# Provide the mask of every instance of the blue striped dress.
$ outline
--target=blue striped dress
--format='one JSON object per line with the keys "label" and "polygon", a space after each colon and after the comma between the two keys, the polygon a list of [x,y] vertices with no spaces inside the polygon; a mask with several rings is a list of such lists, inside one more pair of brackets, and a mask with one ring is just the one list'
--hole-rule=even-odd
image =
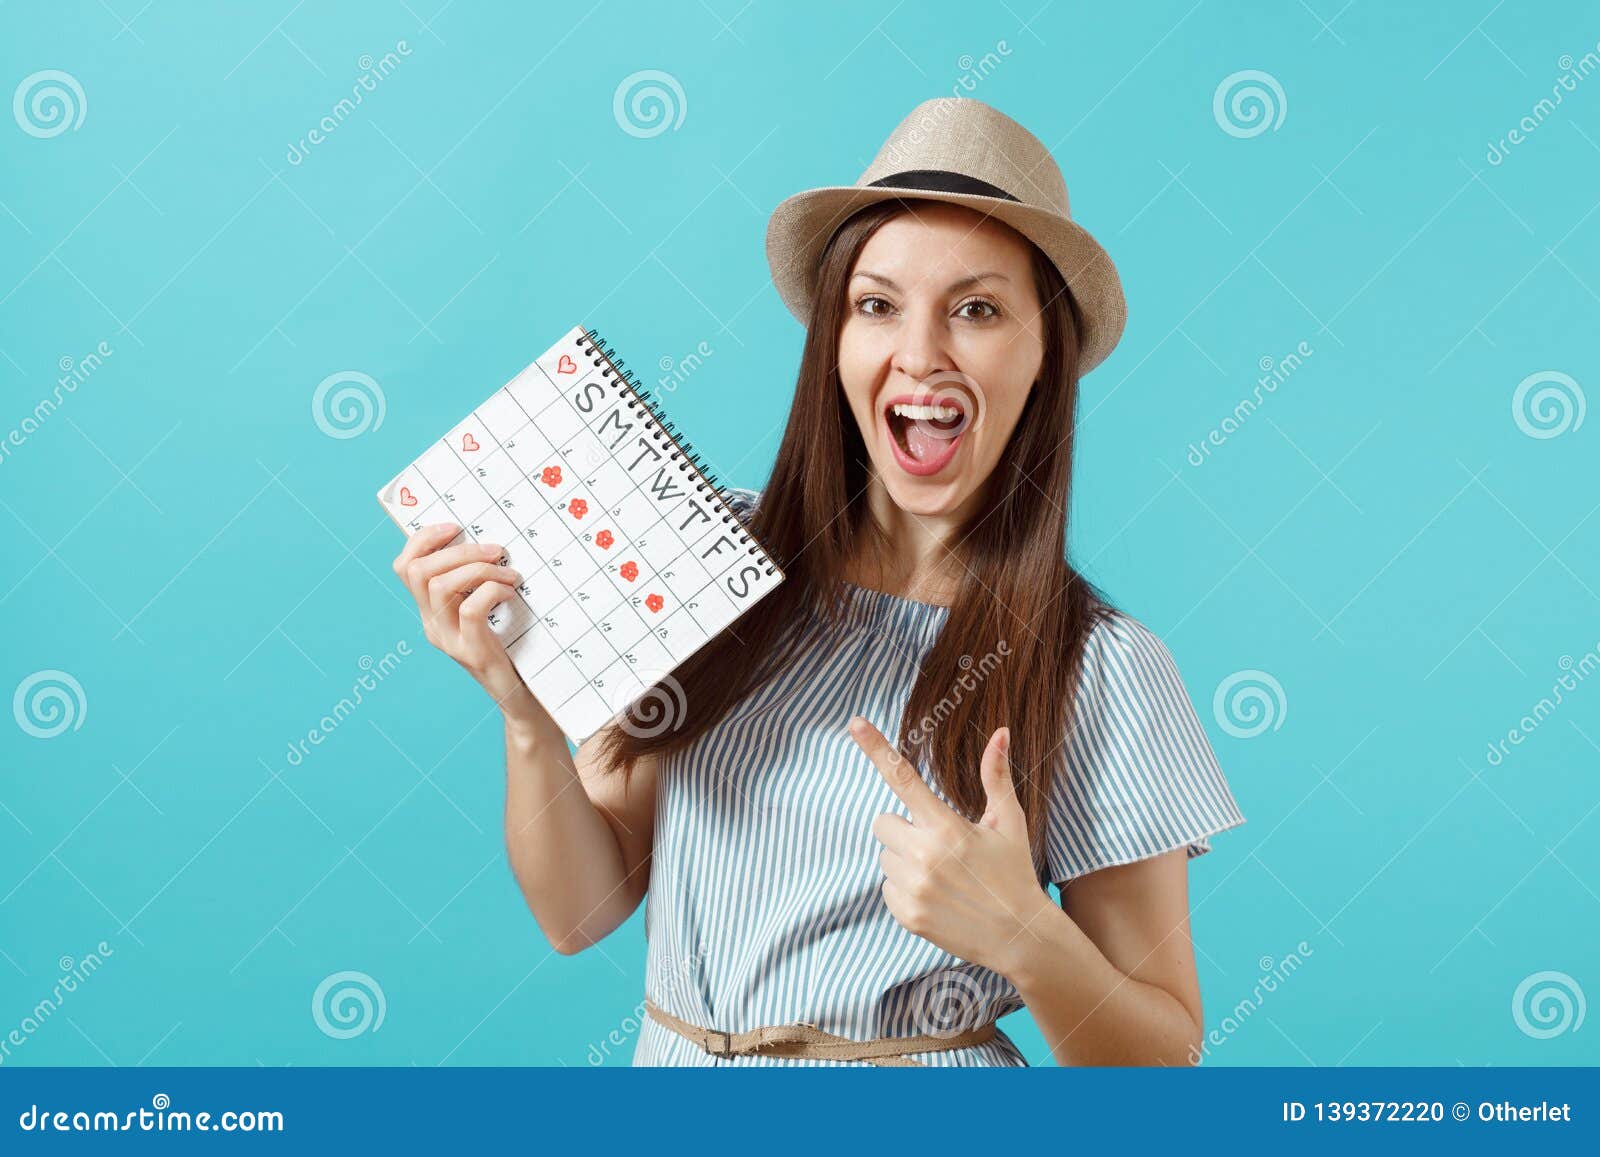
{"label": "blue striped dress", "polygon": [[[663,759],[658,771],[653,859],[646,901],[647,996],[663,1009],[702,1027],[735,1031],[802,1020],[851,1039],[926,1033],[949,1036],[1024,1007],[1012,983],[903,929],[884,905],[873,818],[881,812],[907,812],[845,730],[850,715],[860,714],[893,738],[923,657],[937,638],[948,612],[944,608],[846,584],[847,613],[842,624],[807,621],[790,675],[748,696],[688,749]],[[1117,613],[1095,627],[1087,641],[1076,704],[1078,724],[1053,765],[1041,886],[1186,846],[1190,858],[1210,850],[1208,836],[1244,823],[1166,647],[1136,619]],[[633,1065],[835,1065],[867,1062],[711,1055],[647,1017],[643,1020]],[[1003,1031],[984,1045],[915,1055],[929,1066],[1022,1066],[1028,1063]],[[737,515],[747,518],[760,494],[738,489],[728,495]]]}

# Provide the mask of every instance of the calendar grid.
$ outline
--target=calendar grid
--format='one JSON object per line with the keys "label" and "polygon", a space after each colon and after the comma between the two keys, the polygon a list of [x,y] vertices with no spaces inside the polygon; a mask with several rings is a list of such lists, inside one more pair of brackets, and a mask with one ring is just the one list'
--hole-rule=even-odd
{"label": "calendar grid", "polygon": [[[470,480],[477,490],[489,498],[489,505],[483,508],[473,518],[466,520],[468,524],[479,521],[489,512],[501,510],[500,500],[495,499],[453,443],[447,438],[440,441],[463,472],[463,480]],[[547,613],[570,601],[581,614],[586,627],[574,642],[586,637],[590,632],[598,632],[605,640],[615,661],[624,662],[625,657],[584,607],[575,590],[567,589],[567,597],[555,606],[546,609]],[[470,416],[485,436],[493,440],[496,453],[503,454],[515,468],[519,476],[537,491],[534,481],[513,460],[501,439],[492,433],[476,408]],[[507,650],[541,624],[541,613],[527,602],[527,595],[519,590],[519,596],[528,608],[532,621],[529,626],[503,640]],[[565,696],[556,706],[564,705],[583,693],[584,689],[592,684],[587,678],[584,683]],[[528,538],[521,527],[516,527],[516,534],[537,555],[544,556]],[[546,513],[557,509],[541,496],[546,503]],[[570,654],[571,646],[563,646],[562,653]],[[544,562],[549,566],[549,559],[544,557]],[[550,552],[552,558],[559,550]]]}
{"label": "calendar grid", "polygon": [[[625,646],[619,646],[602,627],[602,623],[589,613],[574,590],[569,589],[564,603],[570,601],[582,616],[587,628],[579,635],[579,641],[594,632],[600,635],[614,660],[628,665],[627,655],[645,641],[655,638],[655,625],[644,619],[638,608],[628,596],[623,596],[623,601],[644,632]],[[463,457],[463,452],[448,438],[444,443],[452,458],[464,472],[464,477],[472,482],[478,491],[490,501],[470,522],[480,521],[488,512],[501,509],[499,500],[495,498],[474,471],[474,466]],[[491,431],[478,410],[474,409],[471,418],[482,434],[493,441],[493,453],[505,456],[505,460],[514,467],[517,475],[539,493],[536,481],[510,455],[503,440]],[[541,624],[539,610],[528,604],[533,621],[529,626],[503,640],[507,649]],[[687,605],[718,580],[714,577],[708,583],[698,587],[690,599],[681,599],[684,611],[703,633],[710,634],[703,623],[688,610]],[[517,535],[535,554],[540,555],[547,566],[555,555],[560,553],[560,548],[549,552],[549,558],[529,540],[523,528],[513,524]],[[551,380],[543,368],[534,363],[554,391],[582,422],[586,422],[583,416],[565,395],[561,387]],[[576,465],[561,448],[552,441],[551,446],[552,453],[560,458],[562,463],[574,471],[575,475],[582,476]],[[525,425],[518,430],[530,427],[537,429],[532,416],[516,397],[508,393],[508,397],[525,419]],[[592,687],[598,675],[586,679],[584,685],[573,690],[562,702],[564,704],[583,694],[586,687]],[[573,527],[561,520],[568,534],[568,545],[585,543],[582,535]],[[674,560],[693,549],[684,545],[681,537],[674,532],[674,538],[682,549],[673,555]],[[559,512],[559,508],[541,493],[539,494],[547,512]],[[628,478],[630,487],[637,492],[644,493],[629,473]],[[617,390],[608,390],[607,394],[625,405]],[[593,374],[593,369],[573,384],[582,385]],[[656,520],[666,525],[666,517],[658,515]],[[612,665],[608,662],[599,674],[603,674]],[[571,654],[569,646],[561,648],[564,653]],[[639,680],[641,692],[648,685]],[[527,597],[518,593],[526,602]]]}
{"label": "calendar grid", "polygon": [[[475,541],[494,540],[509,523],[508,544],[529,551],[539,565],[526,567],[512,619],[493,623],[513,661],[569,735],[581,739],[695,652],[781,581],[783,572],[762,551],[645,396],[594,331],[575,328],[507,385],[480,405],[410,468],[418,494],[456,519],[458,510],[484,503],[465,523],[464,532]],[[573,506],[580,496],[596,505],[595,530],[611,528],[632,550],[612,557],[577,520],[588,513]],[[417,503],[401,484],[404,473],[378,495],[403,530],[409,525],[399,506]],[[653,574],[633,592],[622,584],[634,578],[614,561],[635,558]],[[599,385],[599,402],[586,414],[574,393]],[[752,562],[762,569],[741,592],[732,576]],[[646,590],[672,600],[665,616],[645,609],[660,602],[641,599]],[[617,642],[617,625],[635,624],[643,633],[626,644]],[[556,602],[542,613],[530,601],[542,586]],[[554,371],[570,375],[584,357],[591,362],[563,388]],[[550,466],[571,471],[570,485],[548,477]],[[633,457],[631,470],[623,453],[635,444],[652,458]],[[552,633],[520,649],[515,646],[540,628]],[[441,487],[434,476],[459,470],[461,478]],[[691,542],[677,525],[701,520]],[[581,577],[569,580],[559,562],[565,556]],[[562,410],[551,411],[547,390],[562,398]],[[608,423],[620,431],[625,442],[606,438]],[[729,556],[717,548],[724,541],[737,547]],[[539,504],[525,501],[528,489],[540,495]],[[566,531],[549,539],[555,521]],[[527,435],[530,449],[517,445]]]}
{"label": "calendar grid", "polygon": [[[478,414],[478,410],[474,409],[472,416],[482,431],[484,435],[494,440],[496,452],[505,456],[506,460],[514,466],[522,479],[532,485],[537,494],[537,486],[534,481],[511,457],[501,440],[489,430],[487,425]],[[483,484],[482,480],[473,473],[473,468],[461,458],[461,452],[452,444],[448,444],[449,451],[466,470],[467,474],[483,493],[491,498],[490,506],[485,508],[483,514],[492,509],[500,509],[500,500],[494,498]],[[583,606],[582,602],[578,599],[576,590],[568,589],[567,598],[562,600],[563,604],[570,600],[582,614],[589,627],[580,635],[579,639],[586,637],[589,633],[599,630],[599,625]],[[516,526],[516,534],[536,554],[541,554],[527,536],[524,529]],[[622,661],[624,657],[608,637],[604,640],[609,645],[616,660]],[[534,628],[530,626],[512,639],[507,640],[505,644],[508,648]],[[582,543],[582,539],[568,526],[570,536],[574,542]],[[557,511],[556,507],[550,504],[544,496],[540,495],[541,499],[545,501],[547,506],[547,511]],[[539,613],[530,604],[529,609],[535,618],[535,626],[539,620]],[[542,558],[547,567],[551,565],[551,560],[560,550],[551,553],[550,558]],[[552,448],[556,454],[560,454],[560,450],[552,444]],[[572,694],[574,695],[581,693],[581,688]],[[607,632],[599,631],[603,638]],[[571,648],[563,647],[564,652]],[[574,696],[570,695],[566,698],[569,700]],[[523,409],[518,402],[519,410]],[[525,417],[527,411],[523,410]]]}
{"label": "calendar grid", "polygon": [[[628,654],[637,649],[643,642],[655,638],[656,625],[644,619],[638,608],[629,597],[623,595],[622,600],[641,628],[643,633],[625,645],[618,646],[602,628],[602,623],[589,613],[574,591],[569,590],[568,597],[562,602],[571,601],[582,614],[588,628],[580,635],[580,639],[592,632],[597,632],[601,635],[615,660],[631,667],[627,659]],[[494,453],[506,455],[506,460],[514,466],[519,477],[528,483],[538,492],[535,481],[510,455],[503,440],[490,430],[478,410],[474,410],[472,417],[476,424],[494,444]],[[472,521],[477,521],[490,511],[499,509],[499,502],[493,499],[482,482],[475,474],[472,466],[462,456],[462,452],[452,443],[447,440],[445,445],[452,457],[465,472],[465,476],[471,480],[479,490],[491,499],[489,506],[485,507]],[[683,610],[704,634],[711,634],[687,606],[718,580],[714,577],[700,586],[686,599],[676,596],[684,604]],[[539,625],[540,613],[529,604],[530,613],[535,620],[527,627],[506,639],[505,644],[508,648]],[[513,396],[507,395],[526,420],[519,430],[531,427],[536,428],[532,418],[520,401]],[[575,474],[581,474],[576,465],[560,447],[552,443],[551,448],[553,453],[560,458],[562,463],[574,470]],[[581,534],[563,520],[562,524],[568,532],[569,545],[576,543],[581,545],[584,541]],[[537,554],[543,555],[527,537],[521,528],[516,528],[516,534]],[[546,512],[559,512],[559,508],[541,493],[540,497],[545,503]],[[584,693],[584,688],[580,686],[565,698],[564,703]],[[629,486],[636,491],[641,490],[629,474]],[[687,548],[674,554],[674,561],[693,548]],[[641,680],[637,680],[640,692],[648,686]],[[564,393],[554,382],[549,382],[558,394]],[[579,385],[588,380],[589,374],[573,384]],[[594,686],[594,676],[585,681],[587,686]],[[682,548],[682,537],[675,534],[675,539]],[[666,524],[665,516],[658,516],[657,520]],[[552,557],[560,552],[560,548],[550,552]],[[583,416],[579,412],[576,416],[583,421]],[[570,399],[563,399],[571,407]],[[570,648],[563,649],[570,654]],[[543,374],[547,380],[549,374]]]}
{"label": "calendar grid", "polygon": [[[637,398],[636,392],[628,385],[621,372],[608,358],[595,347],[592,339],[588,339],[590,347],[595,349],[595,352],[616,377],[610,379],[615,386],[613,397],[619,405],[626,406],[629,394]],[[673,448],[673,452],[677,453],[684,466],[698,479],[710,486],[709,482],[694,466],[683,449],[672,435],[663,429],[654,421],[653,417],[645,416],[642,420],[644,424],[644,428],[647,432],[653,427],[667,437]],[[665,515],[658,515],[658,520],[664,524],[666,524],[681,548],[665,566],[669,566],[678,559],[693,552],[695,546],[684,542],[682,535],[668,521]],[[588,422],[566,394],[550,377],[543,367],[535,363],[538,369],[556,390],[573,413],[587,426]],[[648,500],[651,495],[628,473],[629,482],[633,490]],[[679,600],[701,631],[712,634],[692,613],[687,611],[687,603],[692,600],[680,599]],[[717,510],[724,505],[715,495],[713,501],[710,505],[714,522],[718,520]],[[717,582],[721,575],[711,577],[710,581],[697,589],[696,594],[702,593]],[[654,630],[653,625],[641,615],[637,615],[645,626],[648,637]],[[522,409],[521,405],[513,396],[512,400]],[[638,614],[638,607],[633,605],[632,609]],[[731,513],[724,509],[723,512],[731,517]],[[587,379],[587,375],[583,378],[576,385]],[[601,377],[603,381],[607,380],[603,373]],[[715,487],[710,487],[714,495]],[[664,461],[671,462],[670,457]],[[556,452],[560,452],[558,446]],[[726,573],[726,569],[722,573]]]}
{"label": "calendar grid", "polygon": [[[536,366],[562,400],[586,428],[588,428],[588,421],[566,395],[563,389],[552,380],[550,380],[549,375],[536,362]],[[644,637],[649,637],[653,629],[650,623],[639,612],[638,607],[633,605],[632,600],[624,595],[624,600],[644,628],[646,633]],[[581,477],[583,472],[577,470],[562,448],[552,443],[552,449],[554,453],[560,456],[565,464],[574,469],[575,474]],[[534,425],[534,419],[518,399],[512,396],[511,400],[523,414],[530,426]],[[630,489],[648,499],[648,495],[640,488],[630,473],[625,471]],[[573,384],[580,385],[590,379],[587,375]],[[657,521],[666,522],[665,517],[657,514]],[[575,540],[581,542],[582,538],[572,531]],[[624,400],[617,398],[621,404],[625,404]]]}

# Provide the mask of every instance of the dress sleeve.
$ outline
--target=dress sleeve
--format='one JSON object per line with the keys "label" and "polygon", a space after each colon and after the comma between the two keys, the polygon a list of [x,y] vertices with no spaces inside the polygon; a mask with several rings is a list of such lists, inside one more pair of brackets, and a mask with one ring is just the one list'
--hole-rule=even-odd
{"label": "dress sleeve", "polygon": [[1059,884],[1101,868],[1134,862],[1185,846],[1191,859],[1210,850],[1209,836],[1244,823],[1167,647],[1139,621],[1116,611],[1095,624],[1086,643],[1070,732],[1054,769],[1047,812],[1045,857],[1049,881]]}

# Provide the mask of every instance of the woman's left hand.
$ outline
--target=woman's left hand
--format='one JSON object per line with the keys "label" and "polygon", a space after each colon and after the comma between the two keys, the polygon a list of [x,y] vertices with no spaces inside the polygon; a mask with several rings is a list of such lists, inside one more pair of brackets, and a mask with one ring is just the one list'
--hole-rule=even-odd
{"label": "woman's left hand", "polygon": [[987,800],[986,811],[977,823],[966,820],[937,797],[914,764],[899,752],[871,723],[856,716],[849,731],[911,814],[911,819],[887,812],[874,819],[871,832],[882,843],[883,897],[891,913],[903,927],[956,956],[1008,976],[1043,928],[1042,918],[1054,904],[1038,882],[1032,862],[1025,815],[1014,790],[1009,767],[1009,728],[996,729],[985,748],[980,769]]}

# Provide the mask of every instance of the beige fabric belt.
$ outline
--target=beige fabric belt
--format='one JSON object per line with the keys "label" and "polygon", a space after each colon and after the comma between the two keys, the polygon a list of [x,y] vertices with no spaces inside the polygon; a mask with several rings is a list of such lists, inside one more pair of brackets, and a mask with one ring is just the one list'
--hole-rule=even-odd
{"label": "beige fabric belt", "polygon": [[877,1066],[922,1067],[922,1063],[905,1054],[951,1050],[985,1043],[997,1034],[994,1022],[950,1036],[922,1035],[878,1038],[860,1041],[828,1033],[807,1022],[761,1027],[741,1032],[701,1028],[669,1013],[645,998],[645,1010],[650,1017],[715,1056],[758,1055],[788,1058],[811,1058],[844,1061],[862,1060]]}

